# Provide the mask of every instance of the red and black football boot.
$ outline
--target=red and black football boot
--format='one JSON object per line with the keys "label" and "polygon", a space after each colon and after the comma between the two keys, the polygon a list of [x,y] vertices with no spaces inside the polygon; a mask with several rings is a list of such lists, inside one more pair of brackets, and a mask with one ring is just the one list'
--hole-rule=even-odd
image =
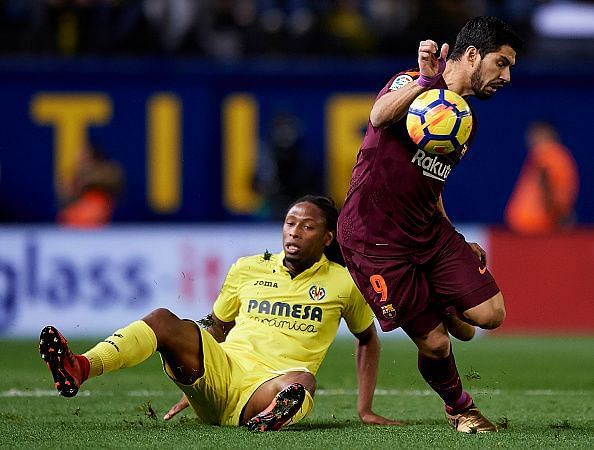
{"label": "red and black football boot", "polygon": [[55,327],[51,326],[47,326],[41,331],[39,345],[40,354],[45,363],[52,374],[55,386],[61,396],[68,397],[72,397],[76,395],[82,382],[88,377],[89,368],[88,362],[84,356],[73,354],[68,345],[67,341]]}
{"label": "red and black football boot", "polygon": [[305,390],[304,386],[298,383],[294,383],[278,393],[268,407],[248,421],[246,425],[249,430],[261,432],[268,431],[274,431],[278,430],[290,420],[294,417],[301,407],[305,398]]}

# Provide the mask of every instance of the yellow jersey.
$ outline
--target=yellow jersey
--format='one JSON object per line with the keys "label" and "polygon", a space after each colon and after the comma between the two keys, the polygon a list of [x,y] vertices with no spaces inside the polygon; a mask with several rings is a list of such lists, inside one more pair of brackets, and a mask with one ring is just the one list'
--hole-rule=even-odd
{"label": "yellow jersey", "polygon": [[351,332],[359,333],[367,329],[373,322],[373,314],[344,267],[328,260],[325,255],[311,267],[293,278],[283,264],[284,252],[277,254],[258,255],[240,258],[231,267],[213,307],[214,314],[221,320],[227,322],[235,321],[235,325],[221,344],[228,354],[275,371],[281,371],[292,368],[305,368],[315,375],[338,330],[340,319],[344,318]]}

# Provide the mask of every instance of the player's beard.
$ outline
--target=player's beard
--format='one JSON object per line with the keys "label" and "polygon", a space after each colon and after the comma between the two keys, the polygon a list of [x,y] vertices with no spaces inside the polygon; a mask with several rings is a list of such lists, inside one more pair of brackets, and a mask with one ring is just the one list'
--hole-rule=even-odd
{"label": "player's beard", "polygon": [[475,97],[479,99],[484,100],[491,98],[491,95],[486,93],[483,89],[483,84],[481,76],[482,60],[481,60],[478,65],[474,71],[471,75],[471,88],[473,92]]}

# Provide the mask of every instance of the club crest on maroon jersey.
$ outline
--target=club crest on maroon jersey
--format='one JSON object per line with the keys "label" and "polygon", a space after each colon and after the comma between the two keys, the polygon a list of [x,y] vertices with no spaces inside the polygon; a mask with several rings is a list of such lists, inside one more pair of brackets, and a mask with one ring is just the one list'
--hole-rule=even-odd
{"label": "club crest on maroon jersey", "polygon": [[382,305],[381,308],[383,316],[387,319],[392,319],[397,316],[396,315],[396,311],[394,307],[390,304],[386,304],[388,305]]}

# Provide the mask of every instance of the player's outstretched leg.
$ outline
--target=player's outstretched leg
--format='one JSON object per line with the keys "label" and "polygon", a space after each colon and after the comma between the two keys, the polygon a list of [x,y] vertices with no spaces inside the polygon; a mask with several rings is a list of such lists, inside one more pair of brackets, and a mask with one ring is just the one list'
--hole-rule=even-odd
{"label": "player's outstretched leg", "polygon": [[458,432],[471,433],[498,432],[498,430],[496,426],[485,417],[481,413],[475,405],[473,401],[471,405],[460,412],[456,412],[446,405],[446,417],[450,425]]}
{"label": "player's outstretched leg", "polygon": [[45,363],[52,374],[56,388],[61,396],[72,397],[76,395],[82,382],[88,378],[89,368],[89,362],[84,356],[73,354],[68,345],[67,341],[59,331],[54,326],[47,326],[41,331],[39,345],[40,354]]}
{"label": "player's outstretched leg", "polygon": [[294,417],[301,407],[305,398],[305,389],[303,385],[298,383],[294,383],[279,392],[267,408],[248,421],[246,425],[249,430],[262,432],[267,431],[274,431],[278,430],[292,418]]}
{"label": "player's outstretched leg", "polygon": [[[76,355],[72,353],[66,340],[54,326],[48,326],[43,329],[40,336],[39,348],[41,356],[52,374],[58,392],[65,397],[72,397],[76,395],[82,383],[89,378],[113,371],[139,364],[148,358],[157,350],[157,337],[152,328],[142,320],[138,320],[117,331],[82,355]],[[183,335],[176,328],[177,335]],[[153,316],[149,315],[146,320]]]}

